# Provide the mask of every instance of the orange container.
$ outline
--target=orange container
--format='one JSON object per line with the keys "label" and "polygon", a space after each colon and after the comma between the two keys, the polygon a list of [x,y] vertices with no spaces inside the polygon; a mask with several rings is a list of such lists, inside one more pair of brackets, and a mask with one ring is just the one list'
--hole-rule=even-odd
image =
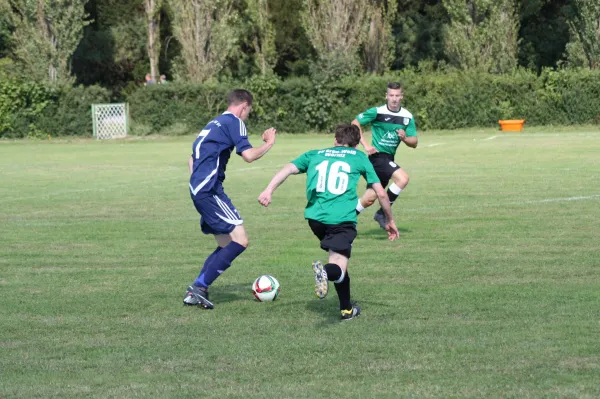
{"label": "orange container", "polygon": [[525,122],[525,120],[499,120],[498,122],[500,125],[502,131],[521,131]]}

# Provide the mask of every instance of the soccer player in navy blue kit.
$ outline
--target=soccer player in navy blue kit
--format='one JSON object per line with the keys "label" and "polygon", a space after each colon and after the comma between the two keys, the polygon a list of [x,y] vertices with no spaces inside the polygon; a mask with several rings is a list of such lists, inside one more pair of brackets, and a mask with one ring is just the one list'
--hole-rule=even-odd
{"label": "soccer player in navy blue kit", "polygon": [[213,309],[214,305],[209,299],[208,288],[248,246],[248,237],[243,225],[243,220],[229,198],[224,192],[222,184],[225,179],[225,172],[231,153],[234,149],[246,162],[250,163],[260,158],[269,151],[275,142],[276,129],[272,128],[266,130],[262,135],[264,144],[254,149],[248,140],[246,127],[244,122],[252,110],[253,96],[248,90],[238,89],[229,93],[227,97],[227,110],[208,123],[199,134],[192,146],[192,154],[189,160],[190,178],[190,192],[194,205],[201,216],[200,224],[203,234],[213,234],[219,246],[208,256],[198,277],[188,288],[183,301],[185,305],[197,305],[205,309]]}

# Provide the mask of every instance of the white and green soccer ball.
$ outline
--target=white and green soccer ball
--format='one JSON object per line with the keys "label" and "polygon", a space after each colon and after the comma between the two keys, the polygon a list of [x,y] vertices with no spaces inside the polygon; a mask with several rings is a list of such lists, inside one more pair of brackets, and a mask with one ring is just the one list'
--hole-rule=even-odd
{"label": "white and green soccer ball", "polygon": [[277,279],[270,275],[261,275],[256,279],[252,285],[252,292],[258,301],[263,302],[273,301],[277,299],[280,291],[280,285]]}

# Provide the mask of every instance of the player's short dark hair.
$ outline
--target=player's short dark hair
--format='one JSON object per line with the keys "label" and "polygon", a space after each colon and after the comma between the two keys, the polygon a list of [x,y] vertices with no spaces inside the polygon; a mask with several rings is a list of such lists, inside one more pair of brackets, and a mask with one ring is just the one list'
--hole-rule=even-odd
{"label": "player's short dark hair", "polygon": [[237,105],[246,102],[251,106],[253,102],[253,97],[251,93],[247,90],[243,89],[235,89],[228,94],[226,100],[228,106],[233,105]]}
{"label": "player's short dark hair", "polygon": [[343,145],[347,145],[350,147],[356,147],[360,143],[360,139],[361,135],[358,126],[348,123],[338,125],[335,129],[335,138],[338,144]]}
{"label": "player's short dark hair", "polygon": [[400,83],[396,82],[389,82],[387,88],[387,89],[398,90],[402,90],[402,85]]}

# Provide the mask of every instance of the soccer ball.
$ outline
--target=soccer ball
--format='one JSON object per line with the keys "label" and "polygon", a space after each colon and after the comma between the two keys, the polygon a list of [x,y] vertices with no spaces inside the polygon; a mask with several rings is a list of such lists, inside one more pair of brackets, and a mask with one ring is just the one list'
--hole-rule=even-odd
{"label": "soccer ball", "polygon": [[280,290],[280,285],[276,278],[272,276],[268,275],[261,275],[256,279],[252,285],[252,292],[256,299],[261,302],[274,301],[278,297]]}

